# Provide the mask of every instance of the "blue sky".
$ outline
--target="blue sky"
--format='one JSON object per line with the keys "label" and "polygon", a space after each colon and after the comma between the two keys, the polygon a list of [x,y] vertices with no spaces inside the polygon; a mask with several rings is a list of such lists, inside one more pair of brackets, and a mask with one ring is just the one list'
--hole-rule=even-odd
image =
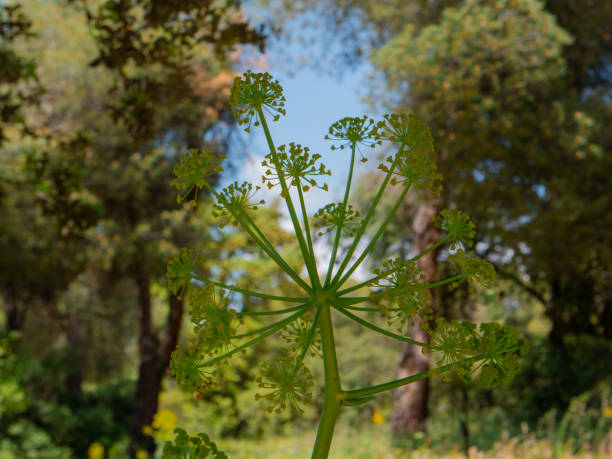
{"label": "blue sky", "polygon": [[[365,114],[366,107],[360,102],[358,92],[360,82],[366,71],[349,74],[342,81],[305,69],[292,78],[281,70],[270,67],[268,71],[281,83],[285,91],[287,115],[278,121],[270,123],[270,130],[276,145],[288,143],[292,141],[309,147],[313,153],[320,153],[326,165],[332,172],[332,176],[327,181],[334,196],[342,193],[348,165],[349,153],[345,151],[330,151],[331,142],[324,139],[330,125],[334,122],[346,116],[359,116]],[[242,140],[247,146],[248,156],[240,169],[240,179],[247,179],[260,185],[260,171],[255,169],[261,159],[268,151],[264,136],[260,129],[252,128],[252,134],[241,133]],[[323,192],[316,192],[318,197],[323,198]],[[329,202],[331,195],[324,201]],[[371,116],[376,114],[366,113]]]}
{"label": "blue sky", "polygon": [[[281,55],[275,53],[275,46],[271,45],[265,55],[254,55],[250,53],[245,57],[250,61],[264,61],[267,68],[263,69],[253,68],[253,71],[267,71],[283,85],[286,102],[286,115],[276,122],[270,122],[269,126],[276,146],[294,142],[310,148],[312,153],[320,153],[327,167],[332,173],[332,177],[326,177],[330,192],[313,189],[306,194],[306,206],[310,215],[328,203],[341,200],[344,191],[350,158],[349,151],[330,151],[332,142],[324,139],[332,123],[346,116],[362,116],[366,114],[376,119],[381,115],[373,110],[361,101],[361,96],[365,91],[363,86],[368,74],[372,69],[367,63],[343,73],[340,78],[319,72],[307,67],[290,71],[283,64]],[[260,127],[252,127],[250,134],[240,130],[240,139],[245,146],[244,151],[245,158],[233,177],[228,177],[227,183],[234,180],[245,180],[260,186],[263,169],[260,164],[263,158],[268,152],[267,143]],[[320,262],[327,266],[329,257],[328,248],[323,239],[314,244],[316,255]],[[270,203],[278,195],[278,190],[269,191],[265,188],[260,191],[261,197]],[[366,278],[369,272],[362,265],[355,273],[356,278]],[[356,179],[361,171],[368,170],[362,163],[356,162]],[[292,227],[287,214],[280,224],[287,229]],[[290,44],[297,54],[303,51],[297,44]],[[245,71],[251,67],[242,63],[236,70]]]}
{"label": "blue sky", "polygon": [[[265,69],[252,69],[256,71],[267,71],[280,82],[284,89],[287,115],[278,121],[270,123],[270,129],[276,146],[294,142],[310,148],[312,153],[319,153],[332,174],[326,181],[330,188],[330,193],[312,189],[307,195],[308,213],[312,213],[325,204],[342,198],[350,157],[348,151],[330,151],[331,142],[323,139],[332,123],[346,116],[361,116],[366,114],[375,118],[380,116],[360,100],[365,91],[364,82],[372,68],[368,63],[346,71],[339,77],[316,71],[306,66],[297,69],[293,66],[286,65],[282,58],[288,53],[297,56],[304,55],[303,44],[279,42],[272,40],[263,55],[250,48],[236,70],[244,71],[250,68],[247,62],[259,61],[264,63]],[[265,138],[260,128],[253,127],[251,135],[241,131],[240,139],[246,147],[244,162],[238,168],[238,174],[230,180],[247,180],[260,186],[262,172],[260,165],[262,159],[268,152]],[[264,190],[264,199],[269,202],[275,194],[269,194]],[[315,40],[311,46],[326,46],[321,41]],[[363,166],[358,170],[366,170]]]}

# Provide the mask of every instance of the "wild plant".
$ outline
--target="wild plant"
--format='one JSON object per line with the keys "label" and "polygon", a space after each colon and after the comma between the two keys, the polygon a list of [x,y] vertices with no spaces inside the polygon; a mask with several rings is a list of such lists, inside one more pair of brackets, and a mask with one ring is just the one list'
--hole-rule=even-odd
{"label": "wild plant", "polygon": [[[328,457],[338,413],[341,409],[370,402],[379,394],[422,379],[454,371],[463,379],[487,388],[510,381],[518,369],[518,359],[524,349],[514,328],[493,322],[476,324],[435,318],[430,303],[430,291],[439,286],[467,281],[472,289],[476,285],[490,287],[495,273],[491,264],[465,249],[473,245],[475,226],[463,212],[454,209],[442,210],[433,222],[444,234],[439,241],[424,251],[406,260],[395,258],[385,262],[366,281],[351,280],[354,273],[367,258],[411,188],[419,195],[440,193],[442,179],[431,156],[435,147],[428,127],[410,114],[388,114],[378,123],[366,116],[344,118],[332,124],[326,137],[333,142],[334,154],[347,155],[349,166],[342,202],[328,204],[309,218],[303,195],[313,188],[328,189],[322,180],[331,174],[319,155],[298,144],[275,146],[269,126],[269,119],[276,121],[286,112],[282,86],[268,74],[247,72],[234,80],[229,101],[238,124],[248,132],[253,127],[263,128],[269,151],[262,164],[265,169],[262,184],[278,191],[287,208],[303,262],[303,272],[293,269],[253,220],[252,215],[263,202],[254,197],[259,188],[249,183],[234,183],[219,191],[211,183],[211,177],[223,171],[221,164],[224,157],[209,150],[190,150],[176,166],[172,183],[179,191],[178,202],[186,200],[197,207],[199,193],[204,189],[216,200],[215,211],[221,223],[240,226],[301,292],[300,296],[278,296],[222,283],[198,275],[198,255],[189,248],[181,249],[167,266],[168,288],[176,295],[189,295],[191,320],[198,340],[188,348],[177,348],[172,357],[171,368],[180,386],[201,394],[215,387],[215,375],[219,367],[237,353],[277,333],[287,344],[273,360],[263,365],[257,381],[261,390],[257,396],[271,412],[290,411],[301,414],[303,405],[312,402],[313,376],[303,361],[309,352],[322,358],[324,371],[324,400],[312,457],[319,459]],[[435,356],[430,370],[370,387],[344,388],[338,367],[331,312],[343,315],[374,332],[420,347]],[[379,166],[384,178],[365,215],[361,216],[350,204],[350,194],[358,153],[362,161],[367,161],[365,150],[387,143],[392,152]],[[422,256],[446,244],[450,246],[449,261],[457,266],[457,275],[432,283],[427,282],[418,262]],[[286,305],[270,310],[237,310],[229,307],[231,291]],[[375,232],[366,233],[386,189],[394,186],[401,190],[391,209]],[[255,330],[241,331],[241,319],[247,316],[279,316],[278,320]],[[324,264],[315,256],[314,236],[327,238],[331,248],[329,261]],[[418,341],[402,333],[408,323],[417,323],[430,334],[430,343]],[[395,331],[377,326],[361,313],[372,311],[381,312]],[[354,296],[359,289],[371,289],[368,296]]]}

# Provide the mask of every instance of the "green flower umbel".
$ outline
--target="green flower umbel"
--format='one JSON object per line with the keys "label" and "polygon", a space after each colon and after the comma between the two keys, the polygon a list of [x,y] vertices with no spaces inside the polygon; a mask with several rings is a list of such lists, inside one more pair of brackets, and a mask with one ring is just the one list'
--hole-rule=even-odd
{"label": "green flower umbel", "polygon": [[167,275],[168,289],[180,298],[182,298],[184,292],[189,289],[193,271],[194,271],[198,260],[198,256],[191,249],[183,248],[168,262],[167,269]]}
{"label": "green flower umbel", "polygon": [[260,110],[268,113],[273,116],[274,121],[278,120],[281,114],[285,115],[285,99],[282,88],[278,81],[273,79],[271,75],[267,73],[255,73],[248,71],[241,77],[236,77],[232,87],[229,102],[234,111],[234,117],[240,125],[246,125],[245,131],[249,132],[253,120],[255,120],[254,125],[257,126],[261,123],[257,118]]}
{"label": "green flower umbel", "polygon": [[214,154],[210,149],[206,148],[202,153],[195,149],[191,149],[181,158],[179,163],[174,169],[174,174],[176,178],[169,183],[176,187],[179,192],[177,199],[179,203],[188,197],[195,188],[195,196],[189,201],[192,206],[196,206],[197,202],[197,192],[207,185],[206,179],[211,176],[223,171],[223,169],[220,164],[227,157],[222,154]]}
{"label": "green flower umbel", "polygon": [[462,248],[462,243],[470,247],[473,245],[473,239],[475,235],[475,225],[471,222],[470,218],[461,211],[453,209],[452,210],[446,209],[441,211],[439,215],[433,217],[432,220],[437,228],[441,229],[447,232],[447,236],[446,238],[451,244],[451,249],[455,249]]}
{"label": "green flower umbel", "polygon": [[[348,146],[356,146],[361,145],[373,148],[377,145],[383,144],[374,133],[374,129],[375,125],[373,120],[366,116],[361,117],[346,117],[339,120],[332,124],[329,129],[329,133],[325,136],[325,140],[340,141],[338,146],[332,145],[331,150],[339,149],[343,149]],[[368,161],[362,157],[362,162]]]}
{"label": "green flower umbel", "polygon": [[256,399],[262,399],[267,400],[270,404],[268,408],[269,412],[275,411],[278,413],[288,408],[292,413],[304,413],[300,405],[311,403],[312,397],[310,390],[313,383],[313,378],[308,368],[298,362],[296,363],[288,354],[283,354],[275,359],[271,364],[265,363],[262,366],[262,373],[257,380],[261,389],[268,389],[271,391],[261,394],[256,394]]}

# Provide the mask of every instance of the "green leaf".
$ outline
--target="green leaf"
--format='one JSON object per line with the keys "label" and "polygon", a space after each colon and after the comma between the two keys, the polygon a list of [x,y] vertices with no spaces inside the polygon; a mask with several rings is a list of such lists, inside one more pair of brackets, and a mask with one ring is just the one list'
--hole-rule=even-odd
{"label": "green leaf", "polygon": [[205,433],[199,433],[194,436],[189,436],[183,429],[177,428],[174,430],[175,436],[174,442],[167,441],[164,445],[162,453],[162,459],[202,459],[206,458],[215,459],[228,459],[228,456],[223,452],[218,450],[217,446]]}

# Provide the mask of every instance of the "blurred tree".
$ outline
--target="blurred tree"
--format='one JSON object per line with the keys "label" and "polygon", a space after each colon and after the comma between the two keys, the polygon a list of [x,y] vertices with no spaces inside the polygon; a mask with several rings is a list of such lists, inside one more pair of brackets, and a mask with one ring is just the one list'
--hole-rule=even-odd
{"label": "blurred tree", "polygon": [[5,127],[19,125],[27,132],[27,127],[21,110],[24,105],[35,103],[41,91],[35,71],[36,65],[34,61],[17,54],[13,48],[15,40],[21,38],[31,36],[31,23],[23,13],[19,4],[7,4],[3,2],[0,7],[0,147],[6,139]]}
{"label": "blurred tree", "polygon": [[[75,352],[75,369],[71,384],[78,396],[82,377],[84,348],[88,342],[84,311],[72,301],[57,302],[57,294],[86,269],[100,277],[102,286],[130,279],[125,288],[133,290],[137,301],[139,366],[131,431],[133,455],[140,447],[152,452],[155,444],[141,432],[143,426],[152,423],[163,376],[178,338],[184,302],[175,296],[168,297],[167,318],[158,328],[153,321],[151,287],[163,277],[167,257],[194,235],[189,227],[193,212],[187,207],[179,209],[169,185],[176,152],[188,148],[217,147],[221,153],[226,147],[228,128],[233,121],[225,104],[233,76],[227,54],[234,44],[251,43],[263,47],[263,35],[249,27],[240,13],[240,1],[133,2],[113,1],[98,2],[30,2],[22,7],[34,24],[37,44],[20,42],[20,52],[40,64],[37,74],[46,90],[39,110],[30,106],[27,111],[38,140],[18,142],[2,152],[7,176],[20,167],[31,188],[23,189],[23,201],[17,202],[18,181],[2,201],[14,233],[3,230],[1,240],[16,253],[9,261],[21,270],[7,271],[20,280],[19,272],[28,272],[24,278],[50,288],[53,275],[47,285],[42,267],[60,268],[65,260],[71,271],[53,292],[53,303],[57,304],[67,340]],[[40,219],[41,240],[23,227],[31,228],[24,220],[30,213]],[[44,254],[41,265],[18,253],[37,255],[25,245],[29,241]],[[62,253],[63,239],[74,241],[69,250]],[[21,293],[34,291],[29,285],[18,285]],[[109,311],[121,306],[105,299]],[[15,246],[16,236],[26,241]]]}

